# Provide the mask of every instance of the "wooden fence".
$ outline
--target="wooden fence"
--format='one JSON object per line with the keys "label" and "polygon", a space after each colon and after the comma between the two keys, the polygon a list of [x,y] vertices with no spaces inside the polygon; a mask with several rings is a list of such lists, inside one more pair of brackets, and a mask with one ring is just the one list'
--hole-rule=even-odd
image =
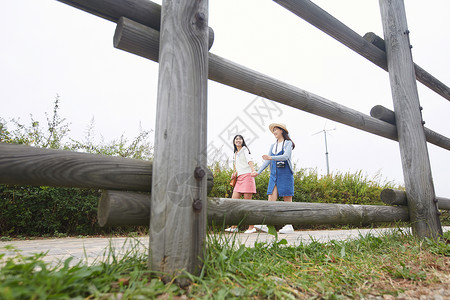
{"label": "wooden fence", "polygon": [[[160,62],[154,163],[140,161],[9,145],[0,145],[0,183],[100,188],[105,190],[99,202],[99,221],[101,225],[150,225],[149,267],[174,277],[185,271],[195,273],[199,271],[208,220],[228,224],[285,224],[320,224],[353,223],[357,224],[409,220],[416,236],[437,238],[442,235],[438,208],[447,209],[448,199],[435,197],[426,141],[450,151],[450,139],[423,127],[416,85],[416,79],[449,101],[450,89],[414,63],[411,54],[403,0],[380,0],[385,41],[369,33],[362,37],[308,0],[273,0],[328,34],[383,69],[389,70],[395,113],[376,106],[372,117],[247,68],[208,52],[215,38],[212,29],[208,27],[208,1],[164,1],[162,6],[146,0],[57,0],[117,23],[114,39],[114,47]],[[281,203],[262,201],[247,201],[215,198],[207,199],[207,188],[212,186],[212,177],[206,166],[206,88],[207,78],[256,95],[262,95],[271,100],[399,142],[406,192],[393,192],[403,200],[391,203],[404,205],[407,198],[408,207],[306,203]],[[178,283],[184,284],[181,276]]]}

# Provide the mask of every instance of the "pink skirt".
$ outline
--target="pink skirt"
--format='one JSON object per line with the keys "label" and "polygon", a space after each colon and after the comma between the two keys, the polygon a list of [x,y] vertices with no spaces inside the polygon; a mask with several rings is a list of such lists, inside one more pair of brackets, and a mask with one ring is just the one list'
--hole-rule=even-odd
{"label": "pink skirt", "polygon": [[256,186],[254,177],[252,177],[250,173],[245,173],[247,174],[242,174],[238,176],[236,184],[233,191],[235,192],[244,193],[256,193]]}

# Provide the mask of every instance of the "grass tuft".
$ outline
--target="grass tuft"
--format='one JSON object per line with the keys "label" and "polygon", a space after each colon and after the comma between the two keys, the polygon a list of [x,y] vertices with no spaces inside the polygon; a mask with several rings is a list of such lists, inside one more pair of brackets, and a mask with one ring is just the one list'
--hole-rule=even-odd
{"label": "grass tuft", "polygon": [[89,266],[86,262],[73,263],[71,258],[54,265],[44,262],[45,252],[24,258],[18,251],[14,257],[0,256],[0,299],[156,299],[240,299],[244,298],[267,299],[327,299],[364,298],[368,295],[399,295],[414,286],[432,287],[436,285],[449,287],[448,276],[450,269],[450,232],[445,233],[443,240],[417,239],[401,229],[394,229],[377,237],[372,234],[358,236],[355,240],[320,242],[314,240],[290,247],[283,239],[267,243],[257,242],[251,247],[244,247],[234,235],[212,232],[207,237],[203,266],[199,275],[186,274],[191,284],[181,289],[173,281],[164,283],[157,274],[147,269],[147,248],[136,239],[131,246],[115,248],[112,243],[102,257]]}

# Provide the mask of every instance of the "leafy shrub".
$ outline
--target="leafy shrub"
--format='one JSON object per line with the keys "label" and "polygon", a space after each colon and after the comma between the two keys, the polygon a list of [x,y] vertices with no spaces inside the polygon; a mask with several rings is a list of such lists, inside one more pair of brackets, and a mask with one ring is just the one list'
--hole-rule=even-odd
{"label": "leafy shrub", "polygon": [[[214,177],[214,185],[212,189],[208,194],[209,197],[231,198],[233,189],[229,184],[233,170],[233,169],[222,166],[218,163],[216,163],[210,167]],[[266,170],[255,178],[256,187],[257,193],[253,195],[252,199],[267,200],[267,188],[269,180],[269,174],[268,170]]]}
{"label": "leafy shrub", "polygon": [[97,191],[91,190],[68,188],[37,187],[29,186],[25,187],[15,186],[0,186],[0,227],[0,232],[4,235],[27,235],[31,236],[42,235],[55,235],[59,233],[90,235],[102,232],[96,222],[97,206],[99,195]]}
{"label": "leafy shrub", "polygon": [[[330,203],[353,204],[365,204],[382,205],[380,198],[381,191],[386,188],[393,188],[393,184],[389,182],[382,183],[377,177],[371,180],[360,171],[355,173],[339,173],[328,176],[319,176],[316,170],[305,169],[295,170],[294,179],[294,191],[293,202],[311,202]],[[233,188],[229,185],[232,169],[215,164],[211,167],[214,178],[214,186],[208,196],[214,197],[231,198]],[[267,193],[267,189],[270,173],[267,169],[255,178],[256,187],[257,193],[253,195],[253,199],[265,200],[268,198]]]}
{"label": "leafy shrub", "polygon": [[229,184],[233,170],[229,168],[224,168],[219,165],[219,163],[215,163],[215,164],[209,167],[213,175],[214,179],[214,184],[212,190],[208,194],[209,197],[231,198],[232,193],[233,189]]}
{"label": "leafy shrub", "polygon": [[[58,236],[70,234],[85,235],[90,235],[102,233],[120,233],[124,231],[143,231],[147,229],[138,227],[126,228],[100,228],[97,222],[97,207],[100,194],[97,190],[70,188],[56,188],[44,186],[18,186],[0,185],[0,234],[4,236],[25,235],[29,236],[42,235],[54,235]],[[150,131],[140,131],[139,135],[130,141],[122,135],[119,139],[106,143],[102,140],[101,144],[95,143],[94,126],[92,121],[83,141],[77,141],[69,138],[70,127],[66,120],[58,114],[60,99],[57,95],[54,104],[53,115],[46,114],[47,124],[43,126],[31,116],[29,125],[14,119],[7,121],[0,118],[0,142],[30,145],[36,147],[68,150],[148,160],[152,158],[152,147],[149,141]]]}
{"label": "leafy shrub", "polygon": [[386,188],[394,188],[393,183],[387,182],[382,183],[380,180],[376,180],[377,176],[373,179],[370,179],[359,171],[353,174],[348,172],[346,173],[338,173],[330,175],[319,176],[315,170],[302,170],[296,172],[294,181],[295,189],[294,201],[299,201],[329,203],[352,204],[366,204],[381,205],[383,204],[379,197],[382,190]]}

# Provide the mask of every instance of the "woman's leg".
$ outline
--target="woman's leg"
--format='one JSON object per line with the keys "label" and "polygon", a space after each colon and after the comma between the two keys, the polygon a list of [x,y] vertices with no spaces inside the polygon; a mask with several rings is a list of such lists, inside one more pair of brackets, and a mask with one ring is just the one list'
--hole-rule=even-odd
{"label": "woman's leg", "polygon": [[241,193],[233,191],[232,195],[232,199],[240,199],[242,195]]}
{"label": "woman's leg", "polygon": [[[286,224],[283,228],[279,230],[279,233],[283,234],[288,233],[292,233],[294,232],[294,228],[293,228],[292,224]],[[284,203],[285,202],[292,202],[292,196],[283,196]]]}
{"label": "woman's leg", "polygon": [[292,202],[292,196],[283,196],[284,203],[285,202]]}
{"label": "woman's leg", "polygon": [[[244,193],[244,199],[247,200],[251,200],[252,198],[252,193]],[[254,225],[249,225],[248,230],[252,230],[254,227]]]}
{"label": "woman's leg", "polygon": [[268,197],[268,201],[277,201],[278,197],[278,192],[276,184],[273,189],[272,195],[271,193]]}
{"label": "woman's leg", "polygon": [[[232,199],[240,199],[242,194],[238,192],[233,191],[232,195]],[[224,230],[230,232],[234,232],[234,230],[238,227],[234,225],[232,226],[231,226]]]}
{"label": "woman's leg", "polygon": [[252,198],[252,193],[244,193],[244,199],[247,200],[251,200]]}

